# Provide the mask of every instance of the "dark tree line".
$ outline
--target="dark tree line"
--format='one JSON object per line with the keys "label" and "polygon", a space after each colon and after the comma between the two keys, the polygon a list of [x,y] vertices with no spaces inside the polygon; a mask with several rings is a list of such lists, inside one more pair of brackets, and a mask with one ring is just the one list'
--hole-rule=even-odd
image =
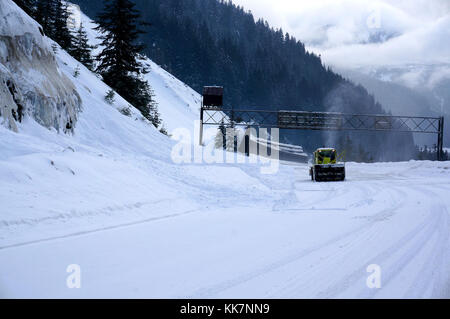
{"label": "dark tree line", "polygon": [[138,36],[144,33],[139,27],[140,14],[134,7],[134,3],[128,0],[106,0],[103,12],[97,15],[98,29],[102,33],[99,38],[102,42],[103,50],[95,58],[97,66],[92,55],[93,46],[90,45],[86,31],[81,23],[77,30],[70,30],[68,23],[70,16],[67,3],[60,0],[14,0],[24,11],[32,17],[42,26],[44,33],[56,42],[72,56],[91,70],[96,72],[102,76],[105,83],[112,88],[141,112],[156,128],[161,124],[156,102],[154,101],[153,92],[147,81],[143,80],[142,75],[148,72],[141,61],[144,46],[138,43]]}
{"label": "dark tree line", "polygon": [[44,33],[56,42],[64,49],[68,51],[72,50],[72,42],[73,36],[70,31],[67,23],[69,16],[67,5],[67,3],[60,0],[12,0],[29,15],[33,18],[42,26]]}
{"label": "dark tree line", "polygon": [[[436,145],[435,145],[431,148],[427,147],[429,146],[417,147],[416,150],[417,154],[416,158],[419,160],[428,160],[433,161],[437,159],[438,150]],[[450,160],[450,155],[448,151],[444,149],[444,153],[443,156],[445,161],[446,161]]]}
{"label": "dark tree line", "polygon": [[36,0],[12,0],[20,7],[29,15],[33,17],[34,17],[35,12],[35,8]]}
{"label": "dark tree line", "polygon": [[89,70],[94,70],[94,59],[92,55],[92,49],[94,49],[94,46],[90,45],[88,37],[86,31],[81,23],[79,27],[76,31],[73,37],[72,46],[70,52],[73,57],[80,62],[86,66]]}
{"label": "dark tree line", "polygon": [[90,66],[92,61],[92,56],[87,56],[91,54],[91,48],[87,42],[87,37],[85,31],[81,25],[79,32],[74,34],[69,28],[68,23],[70,15],[67,3],[60,0],[12,0],[41,25],[44,33],[49,37],[56,42],[65,50],[74,56],[76,55],[83,58],[79,62],[86,62],[87,66]]}

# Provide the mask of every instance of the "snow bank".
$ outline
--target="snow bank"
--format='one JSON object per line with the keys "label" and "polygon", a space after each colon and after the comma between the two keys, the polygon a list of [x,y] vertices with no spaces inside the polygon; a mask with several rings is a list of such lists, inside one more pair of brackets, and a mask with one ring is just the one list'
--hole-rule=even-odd
{"label": "snow bank", "polygon": [[[82,111],[78,113],[76,127],[70,135],[60,134],[41,125],[40,121],[33,117],[26,117],[20,125],[18,134],[0,126],[0,202],[9,204],[0,205],[0,242],[9,243],[41,236],[40,232],[46,224],[52,229],[47,233],[62,234],[68,231],[97,228],[99,224],[115,225],[120,222],[152,217],[183,207],[197,207],[192,202],[218,199],[217,193],[223,193],[224,198],[231,192],[245,197],[270,191],[262,183],[251,177],[240,166],[207,168],[195,164],[177,165],[173,163],[170,153],[176,142],[162,134],[122,97],[116,94],[112,104],[107,103],[104,98],[110,88],[97,76],[63,50],[58,49],[56,53],[48,56],[59,76],[72,84],[82,103]],[[201,97],[190,88],[149,60],[145,60],[151,69],[147,77],[155,93],[167,130],[183,127],[193,130]],[[28,67],[29,61],[21,58],[16,65],[18,73],[29,71],[30,76],[42,73],[44,80],[35,82],[35,91],[45,87],[46,70]],[[96,45],[94,25],[84,14],[82,20],[93,43]],[[14,105],[12,97],[4,100]],[[130,207],[139,207],[130,212]],[[125,107],[130,111],[124,113]]]}

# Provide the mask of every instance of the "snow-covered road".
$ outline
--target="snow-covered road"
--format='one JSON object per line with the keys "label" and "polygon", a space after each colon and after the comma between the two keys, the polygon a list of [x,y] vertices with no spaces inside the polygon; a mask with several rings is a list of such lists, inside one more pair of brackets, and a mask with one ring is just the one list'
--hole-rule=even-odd
{"label": "snow-covered road", "polygon": [[[224,298],[375,297],[399,298],[404,297],[450,297],[450,163],[411,162],[392,164],[348,164],[348,181],[341,183],[314,183],[308,180],[307,166],[282,166],[278,175],[261,177],[260,182],[273,188],[273,196],[258,199],[230,198],[229,203],[214,206],[210,199],[182,209],[180,205],[165,204],[166,211],[157,217],[74,233],[68,232],[58,238],[39,236],[42,241],[4,245],[0,250],[0,293],[2,297],[176,297]],[[76,264],[81,267],[81,289],[67,289],[67,265]],[[381,268],[381,289],[369,289],[366,283],[368,276],[367,267],[374,264]]]}

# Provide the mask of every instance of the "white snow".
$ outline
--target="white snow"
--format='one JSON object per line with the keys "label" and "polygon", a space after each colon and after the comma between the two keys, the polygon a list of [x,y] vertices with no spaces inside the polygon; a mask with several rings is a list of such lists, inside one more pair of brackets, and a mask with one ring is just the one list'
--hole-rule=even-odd
{"label": "white snow", "polygon": [[21,36],[27,33],[33,36],[40,45],[43,46],[47,45],[46,41],[41,36],[40,38],[39,24],[35,22],[32,18],[27,15],[21,10],[18,7],[14,2],[7,0],[0,2],[0,35],[7,35],[13,37],[17,36]]}
{"label": "white snow", "polygon": [[71,132],[77,121],[77,114],[80,110],[81,100],[72,82],[59,71],[51,46],[52,42],[41,34],[42,28],[28,16],[13,2],[8,0],[0,2],[0,96],[5,103],[1,104],[3,121],[0,117],[0,124],[17,131],[17,127],[12,120],[21,108],[26,116],[30,116],[47,128],[53,128],[59,131]]}
{"label": "white snow", "polygon": [[[143,77],[147,80],[154,91],[156,99],[159,105],[157,110],[160,112],[164,128],[170,133],[179,128],[188,128],[193,135],[194,126],[193,124],[195,120],[199,120],[201,103],[201,96],[191,88],[166,71],[149,59],[143,59],[142,62],[147,65],[150,72]],[[93,52],[94,55],[98,54],[102,48],[100,41],[97,37],[99,36],[98,32],[93,29],[98,26],[88,17],[81,12],[81,22],[86,29],[89,41],[92,45],[96,47]]]}
{"label": "white snow", "polygon": [[[72,75],[78,63],[60,49],[56,60],[62,72],[73,81],[83,103],[74,135],[66,135],[44,128],[29,117],[19,125],[19,134],[0,126],[0,297],[61,298],[135,297],[140,298],[189,297],[226,298],[315,298],[355,297],[359,298],[450,297],[450,218],[450,162],[420,162],[363,164],[347,163],[347,181],[340,183],[314,183],[309,180],[307,164],[282,165],[275,175],[261,175],[259,165],[241,164],[175,164],[169,155],[176,142],[161,134],[133,110],[129,117],[118,111],[129,104],[118,96],[112,106],[103,99],[109,88],[81,65],[79,78]],[[166,126],[172,129],[182,126],[192,129],[199,97],[183,84],[151,62],[149,79],[155,91]],[[381,266],[381,289],[369,289],[366,284],[368,266],[373,264]],[[66,270],[72,263],[81,266],[81,289],[69,289],[66,284],[69,274]]]}

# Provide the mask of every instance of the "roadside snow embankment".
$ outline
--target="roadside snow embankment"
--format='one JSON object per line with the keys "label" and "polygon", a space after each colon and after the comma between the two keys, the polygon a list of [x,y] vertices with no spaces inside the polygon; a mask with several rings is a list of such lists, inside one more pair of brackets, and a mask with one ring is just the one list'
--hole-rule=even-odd
{"label": "roadside snow embankment", "polygon": [[[238,167],[221,167],[206,169],[201,165],[177,165],[172,162],[171,151],[176,142],[160,133],[135,109],[117,93],[112,104],[107,103],[104,96],[111,89],[95,75],[50,40],[41,35],[37,24],[27,16],[10,0],[0,2],[7,23],[1,23],[2,33],[10,34],[8,41],[21,34],[30,39],[29,56],[15,47],[19,44],[9,42],[5,63],[0,65],[5,70],[2,74],[22,85],[16,85],[22,96],[29,96],[46,90],[40,103],[23,102],[27,111],[41,116],[24,116],[21,124],[12,117],[18,106],[7,89],[1,91],[10,106],[11,123],[18,129],[17,133],[0,125],[0,246],[20,243],[126,223],[180,213],[194,209],[211,202],[228,205],[228,195],[237,193],[239,198],[268,192],[267,188],[253,179]],[[154,91],[164,123],[169,131],[183,126],[192,132],[201,97],[190,88],[151,61],[145,60],[150,67],[150,73],[146,75]],[[71,135],[56,131],[74,109],[52,104],[54,100],[49,92],[59,92],[52,84],[53,79],[59,85],[68,84],[80,102],[81,111],[72,118],[78,119]],[[94,24],[82,14],[83,25],[89,28],[88,33],[94,45],[96,35]],[[57,121],[53,125],[42,125],[44,120]],[[48,46],[56,45],[57,49],[55,55]],[[18,57],[13,57],[12,52],[17,52]]]}

